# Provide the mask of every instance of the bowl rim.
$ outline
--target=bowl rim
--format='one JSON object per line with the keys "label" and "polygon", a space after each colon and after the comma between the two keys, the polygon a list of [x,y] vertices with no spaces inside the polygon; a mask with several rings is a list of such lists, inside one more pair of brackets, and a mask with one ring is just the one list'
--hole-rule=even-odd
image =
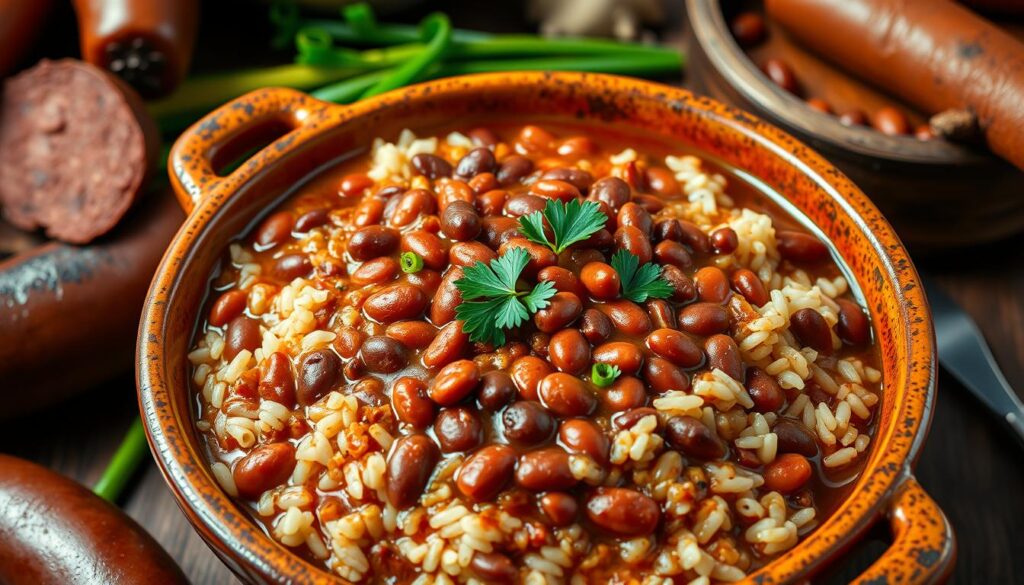
{"label": "bowl rim", "polygon": [[[904,388],[894,396],[892,422],[873,436],[871,454],[850,494],[830,516],[796,546],[749,576],[761,583],[781,582],[814,572],[847,547],[878,520],[890,495],[910,473],[929,429],[935,398],[935,343],[928,306],[916,272],[899,238],[867,197],[827,160],[783,131],[747,113],[679,88],[632,78],[591,73],[519,72],[482,74],[446,78],[407,87],[350,105],[334,105],[307,99],[334,119],[318,126],[297,128],[277,150],[283,156],[312,138],[394,104],[431,99],[457,92],[532,91],[549,83],[561,83],[583,91],[612,90],[656,102],[659,107],[685,109],[711,125],[722,125],[750,140],[814,182],[855,223],[869,251],[886,270],[874,276],[888,281],[899,296],[898,319],[922,329],[920,337],[895,341],[911,359],[900,365],[900,376],[891,386]],[[246,164],[240,171],[211,186],[211,193],[191,211],[162,259],[144,304],[137,347],[137,383],[140,408],[152,452],[182,511],[214,552],[234,571],[254,581],[337,582],[338,578],[297,556],[266,535],[216,483],[204,458],[196,459],[184,425],[193,424],[193,413],[177,413],[167,370],[170,363],[162,335],[169,317],[167,308],[181,282],[195,244],[218,223],[212,219],[235,191],[259,177],[259,165]],[[271,89],[252,92],[240,100],[265,92],[292,90]]]}
{"label": "bowl rim", "polygon": [[922,165],[983,166],[994,164],[993,159],[964,146],[940,140],[922,141],[910,136],[889,136],[867,127],[847,126],[842,124],[837,117],[812,110],[800,99],[769,80],[746,54],[733,37],[726,22],[720,0],[686,0],[686,10],[692,38],[700,48],[701,53],[718,75],[749,103],[758,105],[760,116],[777,125],[794,129],[804,136],[810,136],[833,149],[847,151],[852,154],[894,162]]}

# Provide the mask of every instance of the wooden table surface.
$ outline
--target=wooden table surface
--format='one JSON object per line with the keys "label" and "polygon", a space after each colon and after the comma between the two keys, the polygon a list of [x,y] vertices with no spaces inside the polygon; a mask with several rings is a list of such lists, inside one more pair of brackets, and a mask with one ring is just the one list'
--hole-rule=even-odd
{"label": "wooden table surface", "polygon": [[[953,378],[942,372],[939,382],[939,394],[930,435],[917,466],[917,477],[950,517],[959,541],[959,554],[953,582],[1006,584],[1024,581],[1024,451]],[[50,411],[0,425],[0,450],[41,463],[88,485],[95,483],[137,411],[134,378],[128,373],[96,390]],[[1024,236],[989,247],[915,258],[920,270],[935,277],[976,319],[1011,384],[1024,393],[1024,264],[1019,251],[1024,249]],[[216,559],[179,511],[156,466],[149,461],[128,487],[121,502],[126,511],[152,533],[197,585],[236,583],[235,577]],[[814,580],[818,583],[845,583],[874,560],[884,550],[889,537],[883,522],[828,574]],[[489,29],[525,30],[517,8],[491,2],[486,14],[471,11],[472,2],[459,2],[447,9],[459,26]],[[199,67],[223,62],[233,39],[205,24],[200,36]],[[239,5],[206,9],[205,22],[217,22]],[[253,17],[252,27],[230,27],[261,35],[260,19]],[[679,9],[670,7],[670,15],[677,18]]]}

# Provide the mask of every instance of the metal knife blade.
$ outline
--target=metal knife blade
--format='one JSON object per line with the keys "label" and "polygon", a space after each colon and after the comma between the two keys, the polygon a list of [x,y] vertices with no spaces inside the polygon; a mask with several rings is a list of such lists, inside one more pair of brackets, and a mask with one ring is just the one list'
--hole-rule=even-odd
{"label": "metal knife blade", "polygon": [[990,350],[988,345],[973,319],[933,281],[922,278],[933,316],[940,364],[963,385],[994,414],[1006,423],[1024,446],[1024,405],[1004,377]]}

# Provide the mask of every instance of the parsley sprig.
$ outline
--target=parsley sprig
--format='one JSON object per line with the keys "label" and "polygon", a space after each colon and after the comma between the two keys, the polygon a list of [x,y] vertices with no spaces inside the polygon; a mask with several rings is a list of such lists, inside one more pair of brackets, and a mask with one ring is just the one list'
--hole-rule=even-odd
{"label": "parsley sprig", "polygon": [[[543,211],[536,211],[521,217],[519,221],[522,233],[529,240],[548,247],[558,255],[573,244],[585,240],[603,227],[607,219],[596,202],[575,199],[567,203],[549,198]],[[545,218],[553,234],[553,242],[548,239],[544,224]]]}
{"label": "parsley sprig", "polygon": [[613,255],[610,263],[619,275],[621,283],[622,297],[638,303],[643,302],[651,298],[667,298],[673,294],[674,289],[670,283],[662,277],[660,267],[652,262],[647,262],[641,266],[637,256],[625,250],[620,250]]}
{"label": "parsley sprig", "polygon": [[474,265],[464,269],[464,276],[454,282],[455,286],[462,294],[464,302],[456,307],[456,317],[464,322],[463,329],[474,342],[491,343],[498,346],[505,344],[504,330],[519,326],[528,319],[530,315],[548,306],[549,300],[556,292],[552,281],[539,282],[530,292],[517,291],[517,282],[530,257],[524,248],[512,248],[500,257],[491,261],[489,266],[479,261]]}

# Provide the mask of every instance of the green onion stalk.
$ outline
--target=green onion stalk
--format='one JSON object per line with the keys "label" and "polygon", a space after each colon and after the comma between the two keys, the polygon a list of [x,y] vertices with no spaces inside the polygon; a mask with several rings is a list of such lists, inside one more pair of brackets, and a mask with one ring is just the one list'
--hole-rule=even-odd
{"label": "green onion stalk", "polygon": [[[166,136],[173,136],[212,108],[255,89],[276,86],[308,91],[318,99],[339,104],[350,103],[423,80],[463,74],[516,71],[570,71],[597,72],[653,77],[679,74],[685,63],[682,55],[674,50],[598,39],[548,39],[527,35],[495,35],[453,28],[445,14],[430,14],[417,26],[376,23],[371,10],[363,3],[344,8],[344,21],[303,20],[286,5],[275,5],[270,16],[278,28],[276,44],[294,42],[298,53],[295,64],[190,78],[170,97],[148,104],[148,109]],[[147,446],[142,421],[135,419],[93,491],[108,501],[115,502],[144,457]],[[604,369],[593,374],[602,383],[610,384],[618,373]],[[417,259],[409,257],[405,271],[417,271]],[[361,51],[336,45],[372,47]]]}

